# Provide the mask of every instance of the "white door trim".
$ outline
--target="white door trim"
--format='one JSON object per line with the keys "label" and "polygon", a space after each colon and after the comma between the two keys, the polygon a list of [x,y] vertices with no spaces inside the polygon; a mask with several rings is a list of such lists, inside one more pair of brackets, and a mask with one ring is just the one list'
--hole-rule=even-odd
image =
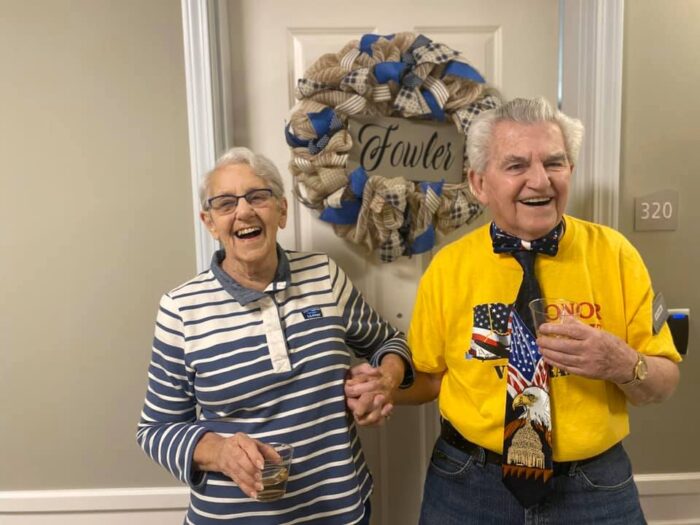
{"label": "white door trim", "polygon": [[202,177],[215,163],[214,114],[213,96],[212,92],[208,2],[197,0],[181,0],[187,97],[193,212],[197,271],[201,272],[209,268],[211,255],[217,248],[216,243],[199,219],[200,204],[198,194],[198,189]]}
{"label": "white door trim", "polygon": [[586,126],[586,134],[573,179],[569,212],[577,216],[616,228],[618,224],[619,204],[621,122],[624,0],[559,0],[563,20],[562,101],[562,111],[583,121]]}

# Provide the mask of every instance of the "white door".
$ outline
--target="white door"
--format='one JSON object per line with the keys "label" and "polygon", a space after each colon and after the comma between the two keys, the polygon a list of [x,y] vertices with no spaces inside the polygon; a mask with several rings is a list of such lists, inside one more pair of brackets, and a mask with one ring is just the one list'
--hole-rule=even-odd
{"label": "white door", "polygon": [[[281,169],[288,192],[292,185],[287,166],[291,157],[283,133],[284,123],[294,102],[293,94],[296,82],[313,62],[324,53],[336,53],[347,43],[367,33],[385,34],[407,31],[421,33],[458,51],[507,97],[541,95],[556,102],[559,25],[558,0],[433,0],[429,2],[385,0],[324,1],[296,0],[229,0],[227,6],[230,29],[232,115],[234,144],[247,146],[270,157]],[[434,405],[419,407],[400,407],[387,427],[362,431],[362,440],[375,480],[372,524],[377,525],[404,525],[417,523],[424,475],[438,427],[438,416]],[[382,264],[336,236],[330,227],[301,205],[289,193],[291,220],[280,236],[281,245],[288,248],[327,252],[341,265],[370,302],[390,321],[403,330],[407,330],[418,280],[428,261],[429,255]],[[451,240],[464,233],[464,229],[449,236]]]}

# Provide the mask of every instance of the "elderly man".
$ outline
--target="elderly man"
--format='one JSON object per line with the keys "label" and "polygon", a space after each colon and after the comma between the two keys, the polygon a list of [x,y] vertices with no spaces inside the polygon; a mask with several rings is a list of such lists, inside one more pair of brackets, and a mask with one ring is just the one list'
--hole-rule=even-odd
{"label": "elderly man", "polygon": [[[408,338],[418,374],[414,386],[393,396],[393,403],[424,403],[438,397],[443,429],[435,445],[425,483],[420,523],[425,525],[531,523],[645,523],[629,460],[620,442],[629,434],[627,402],[637,405],[663,401],[673,393],[679,380],[678,355],[667,326],[653,326],[652,314],[653,293],[648,273],[637,250],[617,231],[565,215],[571,176],[583,133],[583,125],[552,108],[544,99],[517,99],[477,117],[470,129],[467,148],[472,167],[468,176],[475,197],[491,211],[493,221],[443,248],[434,258],[420,283]],[[537,297],[564,297],[579,320],[562,324],[546,323],[535,331],[527,303]],[[356,396],[369,385],[348,383],[348,396]]]}

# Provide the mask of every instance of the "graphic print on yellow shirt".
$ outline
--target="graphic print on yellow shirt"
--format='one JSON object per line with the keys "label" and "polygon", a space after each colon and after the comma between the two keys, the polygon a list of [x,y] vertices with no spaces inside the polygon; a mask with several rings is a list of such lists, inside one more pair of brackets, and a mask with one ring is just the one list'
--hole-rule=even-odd
{"label": "graphic print on yellow shirt", "polygon": [[477,305],[474,309],[474,318],[471,343],[467,358],[473,358],[484,360],[507,358],[510,344],[510,331],[509,322],[512,305],[499,303]]}

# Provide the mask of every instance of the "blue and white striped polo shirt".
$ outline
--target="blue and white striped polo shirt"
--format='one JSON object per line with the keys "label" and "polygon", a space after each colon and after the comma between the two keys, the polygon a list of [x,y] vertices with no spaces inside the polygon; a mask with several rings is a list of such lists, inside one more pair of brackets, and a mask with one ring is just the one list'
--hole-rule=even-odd
{"label": "blue and white striped polo shirt", "polygon": [[[144,452],[191,488],[191,500],[185,523],[198,524],[227,523],[251,525],[274,524],[351,524],[359,521],[372,488],[372,480],[363,455],[353,419],[346,411],[343,384],[353,351],[356,356],[368,359],[375,367],[386,352],[398,353],[410,364],[410,354],[403,335],[384,321],[364,300],[340,268],[326,255],[284,251],[278,248],[280,263],[274,280],[263,293],[241,287],[220,268],[223,252],[214,255],[212,268],[162,297],[157,317],[146,398],[136,437]],[[278,501],[259,502],[246,496],[228,477],[220,473],[192,472],[192,455],[198,439],[209,430],[228,437],[239,431],[265,442],[280,441],[294,444],[294,456],[285,496]],[[409,364],[403,386],[411,383],[413,374]]]}

